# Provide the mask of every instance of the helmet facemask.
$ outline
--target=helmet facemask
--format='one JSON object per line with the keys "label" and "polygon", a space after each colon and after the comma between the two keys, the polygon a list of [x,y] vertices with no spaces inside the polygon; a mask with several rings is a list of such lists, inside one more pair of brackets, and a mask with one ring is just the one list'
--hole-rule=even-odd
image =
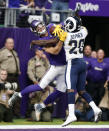
{"label": "helmet facemask", "polygon": [[45,24],[41,23],[39,24],[38,24],[36,28],[36,32],[38,35],[39,36],[44,35],[46,33],[46,29]]}
{"label": "helmet facemask", "polygon": [[36,35],[40,36],[45,34],[46,32],[46,27],[44,23],[36,20],[34,20],[33,22],[32,20],[31,26],[30,24],[31,28],[30,27],[31,31],[35,33]]}

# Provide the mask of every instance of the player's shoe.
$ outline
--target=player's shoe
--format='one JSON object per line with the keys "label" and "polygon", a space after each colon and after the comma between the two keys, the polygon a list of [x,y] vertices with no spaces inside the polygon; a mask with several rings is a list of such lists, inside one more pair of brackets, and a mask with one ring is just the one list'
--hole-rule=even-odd
{"label": "player's shoe", "polygon": [[14,92],[14,93],[10,99],[8,100],[8,104],[11,108],[13,106],[16,101],[20,98],[18,94],[20,94],[18,92]]}
{"label": "player's shoe", "polygon": [[40,116],[41,110],[42,109],[40,105],[41,104],[34,104],[35,113],[36,117],[36,121],[39,121],[40,120]]}
{"label": "player's shoe", "polygon": [[44,107],[46,106],[42,103],[38,104],[34,104],[35,113],[36,117],[36,120],[39,121],[40,119],[40,115],[42,111],[42,109],[46,108]]}
{"label": "player's shoe", "polygon": [[77,121],[77,119],[75,115],[73,116],[68,116],[66,120],[62,125],[62,127],[64,127],[75,121]]}
{"label": "player's shoe", "polygon": [[42,108],[41,104],[34,104],[34,108],[36,112],[37,111],[41,112]]}
{"label": "player's shoe", "polygon": [[45,109],[45,105],[42,103],[38,104],[34,104],[34,108],[36,112],[37,111],[41,112],[44,107]]}
{"label": "player's shoe", "polygon": [[99,107],[96,111],[95,113],[94,111],[94,122],[97,122],[101,120],[101,118],[102,112],[100,108]]}

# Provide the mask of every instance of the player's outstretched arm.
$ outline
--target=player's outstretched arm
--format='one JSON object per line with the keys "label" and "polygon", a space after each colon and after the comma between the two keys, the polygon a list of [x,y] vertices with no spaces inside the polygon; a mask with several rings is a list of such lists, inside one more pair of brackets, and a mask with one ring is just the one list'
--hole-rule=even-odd
{"label": "player's outstretched arm", "polygon": [[35,45],[44,46],[52,46],[52,44],[56,44],[59,40],[56,38],[52,38],[54,39],[44,40],[33,40],[31,43],[31,45]]}
{"label": "player's outstretched arm", "polygon": [[48,53],[55,55],[59,54],[60,51],[63,45],[63,42],[61,41],[59,41],[55,47],[44,48],[42,49]]}
{"label": "player's outstretched arm", "polygon": [[60,51],[63,45],[63,43],[65,40],[67,36],[67,32],[63,31],[65,30],[60,29],[58,30],[54,30],[53,34],[56,36],[56,34],[59,38],[59,41],[55,47],[44,48],[42,49],[51,54],[57,55]]}

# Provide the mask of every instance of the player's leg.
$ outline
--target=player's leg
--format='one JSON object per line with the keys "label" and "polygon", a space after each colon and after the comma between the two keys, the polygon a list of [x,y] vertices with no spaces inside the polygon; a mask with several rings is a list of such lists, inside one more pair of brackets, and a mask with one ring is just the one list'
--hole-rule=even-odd
{"label": "player's leg", "polygon": [[67,66],[66,73],[66,82],[68,93],[68,106],[69,114],[66,120],[62,125],[62,126],[66,126],[67,125],[74,121],[78,120],[77,119],[75,115],[75,90],[76,88],[78,75],[77,66],[76,64],[72,65],[70,61]]}
{"label": "player's leg", "polygon": [[66,91],[65,78],[65,66],[63,66],[58,69],[59,73],[57,77],[56,78],[57,81],[56,90],[48,96],[44,102],[45,105],[49,105],[47,104],[52,103],[58,98],[59,98],[64,95]]}
{"label": "player's leg", "polygon": [[45,102],[43,102],[45,106],[46,106],[51,103],[52,103],[58,98],[59,98],[64,95],[64,93],[58,90],[56,90],[48,96],[44,101]]}
{"label": "player's leg", "polygon": [[47,87],[48,84],[54,79],[57,74],[56,75],[57,72],[54,73],[55,68],[53,67],[55,66],[51,66],[48,70],[44,75],[40,81],[39,84],[35,85],[31,85],[27,87],[19,93],[21,94],[19,95],[24,96],[26,94],[37,91],[40,91]]}
{"label": "player's leg", "polygon": [[[60,66],[53,66],[52,70],[51,70],[50,74],[46,74],[46,76],[44,76],[44,78],[40,81],[39,85],[41,88],[45,88],[49,83],[62,74],[61,72],[64,71],[65,73],[65,68],[66,67],[62,66],[62,70]],[[40,112],[41,109],[46,107],[46,105],[50,104],[48,103],[53,103],[57,98],[61,97],[64,93],[62,92],[65,92],[66,88],[64,86],[63,89],[60,89],[60,88],[55,91],[47,97],[47,98],[43,103],[37,104],[34,105],[36,110],[39,110]],[[64,74],[62,78],[64,81]],[[62,86],[61,84],[60,87]]]}
{"label": "player's leg", "polygon": [[82,69],[80,70],[83,70],[79,73],[78,78],[77,82],[78,80],[77,85],[77,90],[79,94],[80,95],[81,95],[89,104],[91,100],[92,102],[92,99],[88,93],[87,93],[85,89],[86,79],[86,67],[85,63],[81,63],[81,67]]}
{"label": "player's leg", "polygon": [[56,70],[54,66],[51,66],[50,68],[45,74],[41,80],[39,84],[35,85],[31,85],[26,87],[25,89],[18,93],[19,92],[15,92],[11,98],[10,98],[8,102],[10,106],[12,106],[14,102],[18,99],[23,97],[24,95],[32,92],[44,90],[42,89],[46,88],[47,85],[55,78],[57,74]]}
{"label": "player's leg", "polygon": [[87,93],[85,89],[86,77],[86,72],[83,68],[83,71],[79,74],[78,79],[77,86],[77,90],[80,96],[82,96],[89,104],[92,108],[94,112],[95,116],[95,121],[96,123],[99,119],[99,117],[100,117],[102,112],[101,111],[96,105],[89,94]]}
{"label": "player's leg", "polygon": [[71,68],[71,64],[70,63],[67,67],[66,74],[66,82],[67,86],[68,100],[69,115],[70,116],[74,115],[75,101],[75,92],[77,81],[77,76],[78,78],[77,73],[77,72],[75,68],[76,67]]}

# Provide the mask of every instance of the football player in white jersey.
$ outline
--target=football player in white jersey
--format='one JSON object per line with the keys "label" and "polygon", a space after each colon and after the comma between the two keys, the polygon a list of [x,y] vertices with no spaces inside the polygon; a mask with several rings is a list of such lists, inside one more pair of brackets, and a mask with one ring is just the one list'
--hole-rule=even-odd
{"label": "football player in white jersey", "polygon": [[[60,27],[60,32],[56,28],[53,33],[58,35],[60,40],[56,46],[57,47],[43,48],[48,52],[50,52],[54,50],[55,54],[57,51],[57,55],[59,53],[63,45],[64,45],[65,50],[66,54],[67,65],[66,72],[66,83],[68,91],[68,104],[69,114],[66,120],[62,125],[63,126],[65,126],[71,123],[72,122],[77,120],[76,116],[75,115],[75,91],[77,91],[79,95],[83,97],[89,104],[92,108],[94,112],[94,120],[95,122],[99,121],[102,113],[101,109],[100,109],[96,106],[94,102],[90,96],[86,91],[85,89],[86,75],[86,64],[84,60],[83,59],[83,54],[84,42],[86,37],[88,33],[86,28],[81,25],[81,21],[78,17],[74,16],[75,17],[68,17],[65,21],[64,25],[65,29],[65,31],[63,31]],[[57,28],[59,28],[58,26]]]}

